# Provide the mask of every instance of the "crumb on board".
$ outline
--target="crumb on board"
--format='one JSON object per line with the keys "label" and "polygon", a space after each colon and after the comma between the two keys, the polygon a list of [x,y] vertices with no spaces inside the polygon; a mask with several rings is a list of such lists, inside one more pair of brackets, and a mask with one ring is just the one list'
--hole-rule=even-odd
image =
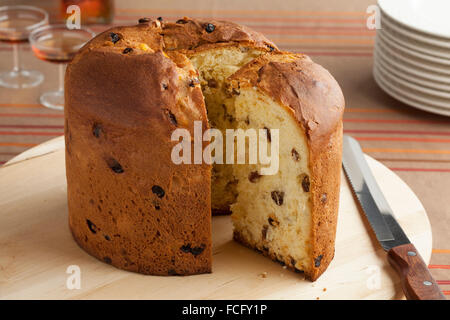
{"label": "crumb on board", "polygon": [[258,275],[262,278],[267,278],[268,273],[266,272],[264,272]]}
{"label": "crumb on board", "polygon": [[320,300],[319,296],[318,298],[317,296],[316,300]]}
{"label": "crumb on board", "polygon": [[326,292],[327,290],[327,288],[323,288],[323,291]]}

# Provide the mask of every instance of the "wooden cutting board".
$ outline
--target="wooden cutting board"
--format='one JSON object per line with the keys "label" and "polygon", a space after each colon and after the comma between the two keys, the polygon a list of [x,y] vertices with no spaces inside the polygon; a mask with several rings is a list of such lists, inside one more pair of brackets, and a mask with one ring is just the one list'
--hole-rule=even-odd
{"label": "wooden cutting board", "polygon": [[[213,217],[213,273],[186,277],[169,277],[147,276],[123,271],[101,262],[85,253],[72,239],[68,226],[63,138],[60,137],[30,150],[13,159],[0,169],[0,299],[233,299],[390,299],[403,297],[398,278],[387,262],[385,253],[380,247],[356,205],[346,180],[342,175],[339,218],[335,257],[328,269],[315,283],[304,280],[302,274],[293,273],[259,254],[232,241],[232,227],[229,217]],[[367,157],[371,168],[398,220],[427,263],[430,259],[432,240],[431,229],[424,207],[406,184],[392,172],[374,159]],[[66,273],[68,267],[74,265],[80,268],[81,289],[67,289],[66,282],[70,274]]]}

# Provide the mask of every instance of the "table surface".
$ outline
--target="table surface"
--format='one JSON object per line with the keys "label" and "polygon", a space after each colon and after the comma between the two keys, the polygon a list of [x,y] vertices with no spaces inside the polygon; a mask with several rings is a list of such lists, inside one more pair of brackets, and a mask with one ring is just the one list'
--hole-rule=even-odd
{"label": "table surface", "polygon": [[[450,193],[450,118],[431,114],[411,108],[385,94],[375,83],[372,76],[373,49],[375,32],[366,28],[366,10],[369,5],[375,4],[377,0],[341,0],[335,3],[324,0],[283,1],[251,0],[244,2],[236,0],[221,1],[191,0],[187,9],[184,2],[178,0],[168,1],[156,0],[151,2],[142,0],[130,1],[116,0],[116,13],[114,24],[133,24],[141,16],[162,17],[168,21],[183,16],[221,18],[244,24],[261,32],[278,44],[281,49],[305,53],[331,71],[342,87],[346,100],[346,109],[344,117],[344,131],[358,140],[366,153],[384,164],[399,175],[411,188],[422,202],[429,216],[433,232],[433,253],[429,267],[446,295],[450,295],[450,208],[448,204]],[[57,88],[58,72],[56,65],[40,61],[32,55],[28,44],[21,46],[21,62],[26,67],[44,72],[45,81],[37,88],[16,90],[0,88],[0,165],[27,149],[47,140],[63,134],[63,113],[42,107],[38,102],[40,93]],[[12,51],[8,45],[0,44],[0,70],[7,70],[12,68]],[[56,21],[55,15],[59,1],[53,0],[43,0],[38,3],[52,14],[52,21]],[[108,26],[91,26],[98,33]],[[13,3],[13,0],[0,0],[0,5]],[[21,2],[36,5],[36,1],[27,0]]]}

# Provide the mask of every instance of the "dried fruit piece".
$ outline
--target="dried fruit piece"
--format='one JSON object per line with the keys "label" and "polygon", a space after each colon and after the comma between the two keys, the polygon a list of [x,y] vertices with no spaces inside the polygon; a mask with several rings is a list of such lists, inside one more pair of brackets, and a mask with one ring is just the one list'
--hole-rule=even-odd
{"label": "dried fruit piece", "polygon": [[271,196],[274,202],[279,206],[281,206],[283,204],[284,198],[285,193],[281,191],[272,191],[271,194]]}
{"label": "dried fruit piece", "polygon": [[170,110],[166,110],[167,114],[169,118],[170,122],[176,126],[177,126],[178,122],[177,124],[177,120],[175,116]]}
{"label": "dried fruit piece", "polygon": [[196,87],[194,86],[200,84],[200,82],[198,78],[194,78],[189,81],[189,86],[192,87]]}
{"label": "dried fruit piece", "polygon": [[138,21],[138,23],[147,23],[151,21],[151,19],[146,17],[142,18],[141,17]]}
{"label": "dried fruit piece", "polygon": [[319,255],[316,259],[315,257],[314,263],[315,267],[320,267],[321,261],[323,257],[323,255]]}
{"label": "dried fruit piece", "polygon": [[176,275],[180,275],[173,269],[169,269],[168,271],[168,275],[172,275],[172,276]]}
{"label": "dried fruit piece", "polygon": [[162,87],[165,91],[166,90],[168,89],[168,85],[166,83],[162,83]]}
{"label": "dried fruit piece", "polygon": [[123,54],[127,54],[133,51],[133,49],[129,47],[125,48],[122,52]]}
{"label": "dried fruit piece", "polygon": [[92,131],[94,136],[97,138],[99,138],[102,132],[102,128],[100,124],[96,123],[94,123]]}
{"label": "dried fruit piece", "polygon": [[309,192],[310,190],[310,183],[309,176],[307,174],[303,173],[304,174],[299,175],[298,180],[299,178],[299,183],[301,183],[302,187],[304,192]]}
{"label": "dried fruit piece", "polygon": [[111,40],[114,44],[120,40],[120,36],[117,34],[112,32],[108,35],[110,35]]}
{"label": "dried fruit piece", "polygon": [[185,253],[189,253],[191,250],[191,244],[186,244],[188,245],[183,245],[181,248],[180,246],[180,250]]}
{"label": "dried fruit piece", "polygon": [[163,21],[163,18],[162,17],[158,17],[157,20],[161,22]]}
{"label": "dried fruit piece", "polygon": [[300,160],[300,156],[298,152],[297,152],[295,148],[292,148],[291,153],[291,154],[293,158],[295,162],[296,161],[298,162]]}
{"label": "dried fruit piece", "polygon": [[253,171],[249,174],[248,178],[250,182],[254,183],[260,179],[261,177],[261,176],[257,171]]}
{"label": "dried fruit piece", "polygon": [[268,217],[268,221],[271,226],[275,227],[279,226],[279,222],[274,215],[272,215]]}
{"label": "dried fruit piece", "polygon": [[111,241],[111,239],[108,235],[104,235],[104,237],[107,241]]}
{"label": "dried fruit piece", "polygon": [[201,244],[201,246],[195,247],[191,247],[191,244],[186,244],[188,245],[182,245],[184,246],[180,247],[180,250],[185,253],[190,253],[196,256],[202,253],[204,250],[206,246],[205,244]]}
{"label": "dried fruit piece", "polygon": [[209,79],[207,82],[209,87],[211,88],[215,88],[217,87],[217,83],[215,79]]}
{"label": "dried fruit piece", "polygon": [[207,25],[206,23],[205,29],[207,33],[210,33],[214,31],[215,29],[215,25],[214,25],[210,23],[208,23]]}
{"label": "dried fruit piece", "polygon": [[114,172],[119,174],[124,172],[123,168],[122,167],[118,161],[113,158],[109,158],[107,161],[108,166],[109,166]]}
{"label": "dried fruit piece", "polygon": [[262,239],[265,240],[266,240],[268,228],[268,225],[264,225],[262,229]]}
{"label": "dried fruit piece", "polygon": [[191,249],[191,253],[195,256],[201,254],[204,250],[206,246],[203,243],[202,245],[198,247],[194,247]]}
{"label": "dried fruit piece", "polygon": [[269,128],[265,127],[263,128],[266,130],[267,138],[268,141],[271,142],[271,133]]}
{"label": "dried fruit piece", "polygon": [[294,258],[290,257],[290,262],[293,267],[295,267],[296,261]]}
{"label": "dried fruit piece", "polygon": [[103,261],[106,263],[111,264],[112,263],[112,259],[110,257],[106,256],[104,258],[103,256]]}
{"label": "dried fruit piece", "polygon": [[160,198],[164,197],[165,193],[165,192],[163,188],[157,185],[154,185],[152,188],[152,192],[158,196]]}
{"label": "dried fruit piece", "polygon": [[96,234],[98,229],[97,228],[95,224],[93,223],[88,219],[86,220],[88,227],[93,234]]}

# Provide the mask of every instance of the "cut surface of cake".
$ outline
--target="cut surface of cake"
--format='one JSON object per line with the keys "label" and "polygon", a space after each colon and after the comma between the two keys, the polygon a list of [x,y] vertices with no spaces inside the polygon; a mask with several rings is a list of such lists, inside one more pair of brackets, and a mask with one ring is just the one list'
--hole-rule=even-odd
{"label": "cut surface of cake", "polygon": [[[156,275],[184,275],[211,272],[211,211],[216,214],[231,213],[234,229],[234,239],[297,271],[302,271],[313,281],[324,271],[333,258],[339,194],[342,141],[342,119],[344,100],[339,86],[329,73],[306,56],[282,52],[263,36],[245,27],[228,22],[204,21],[183,18],[174,23],[162,23],[155,19],[135,26],[114,28],[99,35],[84,47],[69,66],[66,75],[65,137],[66,141],[66,168],[68,187],[69,225],[77,243],[95,257],[122,269]],[[218,129],[225,135],[228,129],[255,130],[279,155],[275,174],[264,174],[265,164],[174,164],[171,158],[172,149],[178,142],[171,139],[173,131],[180,128],[187,129],[193,138],[195,121],[200,121],[204,133],[208,128]],[[246,158],[256,140],[247,139]]]}

